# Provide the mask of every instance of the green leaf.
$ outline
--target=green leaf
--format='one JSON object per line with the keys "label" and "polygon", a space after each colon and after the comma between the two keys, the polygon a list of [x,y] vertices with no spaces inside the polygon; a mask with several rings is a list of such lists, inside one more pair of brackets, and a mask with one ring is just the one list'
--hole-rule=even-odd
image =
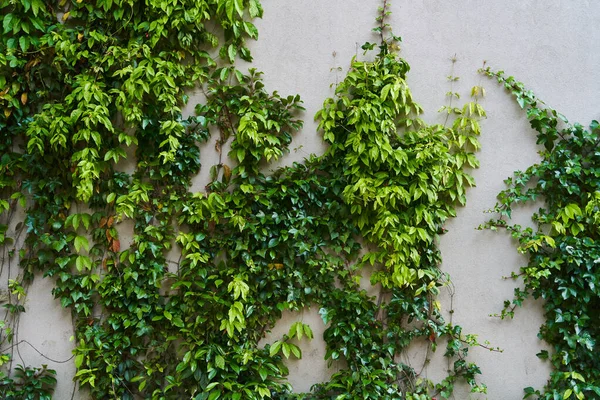
{"label": "green leaf", "polygon": [[12,13],[7,13],[3,18],[3,24],[4,34],[6,34],[10,31],[12,30],[12,23],[14,16]]}
{"label": "green leaf", "polygon": [[225,362],[224,358],[220,355],[217,355],[215,358],[215,364],[218,368],[223,369],[225,368]]}
{"label": "green leaf", "polygon": [[177,317],[175,317],[174,319],[173,317],[172,324],[175,326],[180,328],[184,328],[185,326],[185,324],[181,318]]}
{"label": "green leaf", "polygon": [[574,379],[581,380],[579,381],[585,382],[585,378],[579,373],[574,371],[571,373],[571,377]]}
{"label": "green leaf", "polygon": [[225,81],[227,78],[229,74],[230,70],[229,68],[221,68],[220,75],[220,77],[221,81]]}
{"label": "green leaf", "polygon": [[28,36],[21,36],[19,39],[19,44],[22,52],[27,52],[28,49],[30,44],[30,40]]}
{"label": "green leaf", "polygon": [[265,387],[259,386],[257,389],[258,392],[261,399],[266,397],[270,398],[271,396],[271,394],[269,389]]}
{"label": "green leaf", "polygon": [[295,345],[290,343],[289,346],[291,350],[291,351],[297,359],[301,359],[302,358],[301,351],[299,347]]}
{"label": "green leaf", "polygon": [[[300,324],[300,322],[296,322],[291,325],[289,330],[288,332],[288,336],[291,338],[293,338],[297,333],[298,324]],[[302,338],[299,335],[298,339]],[[300,335],[302,334],[301,332]]]}
{"label": "green leaf", "polygon": [[84,359],[84,355],[83,354],[79,354],[75,357],[74,362],[75,366],[78,370],[80,368],[83,363]]}
{"label": "green leaf", "polygon": [[39,13],[39,10],[45,10],[45,6],[42,0],[32,0],[31,4],[34,15],[35,16],[37,17]]}
{"label": "green leaf", "polygon": [[216,390],[211,392],[208,398],[208,400],[217,400],[221,395],[221,390]]}
{"label": "green leaf", "polygon": [[85,270],[91,270],[92,266],[92,262],[90,258],[86,256],[78,255],[76,258],[76,269],[80,272],[84,271]]}
{"label": "green leaf", "polygon": [[[244,29],[247,35],[252,38],[254,39],[258,39],[258,30],[255,25],[249,22],[244,22]],[[242,83],[243,81],[242,77],[240,72],[240,77],[238,77],[238,82]]]}
{"label": "green leaf", "polygon": [[74,245],[76,252],[80,252],[83,247],[86,251],[89,251],[89,242],[87,238],[83,236],[76,236],[74,240]]}
{"label": "green leaf", "polygon": [[287,358],[289,358],[290,354],[290,344],[283,342],[281,346],[281,348],[283,355]]}
{"label": "green leaf", "polygon": [[251,18],[261,17],[262,15],[262,9],[258,0],[249,0],[249,13]]}
{"label": "green leaf", "polygon": [[244,12],[244,7],[243,0],[234,0],[235,8],[237,12],[238,16],[242,17]]}
{"label": "green leaf", "polygon": [[229,62],[234,63],[237,55],[237,51],[236,47],[232,44],[231,43],[228,47],[228,51],[227,52],[229,60]]}
{"label": "green leaf", "polygon": [[303,324],[303,327],[305,335],[310,339],[313,339],[314,335],[313,336],[313,332],[311,328],[308,324]]}
{"label": "green leaf", "polygon": [[268,375],[268,370],[266,368],[262,367],[260,367],[259,370],[259,374],[263,382],[264,381],[267,379]]}
{"label": "green leaf", "polygon": [[381,100],[384,101],[386,100],[389,92],[392,86],[391,84],[387,84],[389,85],[385,85],[381,91]]}
{"label": "green leaf", "polygon": [[282,346],[283,342],[279,341],[275,341],[270,347],[269,355],[272,357],[277,354],[280,350]]}
{"label": "green leaf", "polygon": [[227,17],[230,22],[234,22],[233,13],[234,15],[235,0],[226,0],[225,4],[226,12]]}

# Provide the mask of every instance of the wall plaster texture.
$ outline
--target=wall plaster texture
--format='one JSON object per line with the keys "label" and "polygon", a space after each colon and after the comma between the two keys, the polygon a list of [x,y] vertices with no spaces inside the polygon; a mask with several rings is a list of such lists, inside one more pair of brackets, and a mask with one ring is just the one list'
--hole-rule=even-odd
{"label": "wall plaster texture", "polygon": [[[481,168],[473,172],[478,186],[467,193],[468,203],[447,226],[449,232],[442,236],[440,244],[444,260],[442,268],[451,275],[455,288],[453,321],[480,338],[504,349],[504,353],[491,353],[482,349],[472,350],[472,359],[482,368],[481,380],[488,385],[488,395],[470,395],[462,389],[457,391],[455,399],[513,400],[522,398],[522,387],[543,387],[550,369],[534,355],[545,346],[535,337],[542,320],[540,303],[528,302],[513,320],[503,321],[488,315],[501,309],[503,301],[511,297],[515,283],[501,279],[524,263],[510,238],[503,234],[473,229],[489,217],[483,211],[492,207],[505,179],[516,169],[523,169],[537,160],[535,137],[520,109],[495,82],[481,77],[476,71],[485,59],[492,68],[505,70],[527,84],[537,95],[570,119],[585,124],[600,117],[600,30],[597,26],[600,16],[600,0],[530,0],[526,1],[456,0],[393,0],[390,23],[403,39],[401,55],[412,65],[408,80],[415,98],[426,109],[425,120],[432,122],[444,121],[435,111],[445,103],[452,55],[458,59],[454,73],[462,78],[454,88],[467,100],[472,85],[483,84],[488,95],[482,102],[489,116],[482,124]],[[255,59],[251,65],[240,61],[239,68],[255,67],[263,72],[267,88],[285,95],[299,93],[305,102],[305,127],[296,137],[284,162],[300,161],[310,153],[321,153],[324,147],[312,118],[325,98],[333,94],[331,85],[343,79],[353,55],[363,56],[359,45],[377,39],[371,31],[380,0],[264,0],[264,19],[257,21],[261,39],[250,45]],[[26,340],[54,361],[69,360],[73,344],[69,339],[72,334],[70,315],[51,295],[52,281],[39,277],[31,287],[19,329],[19,340]],[[307,391],[313,383],[324,381],[341,366],[334,364],[328,369],[323,342],[319,338],[325,328],[314,307],[299,314],[287,314],[264,341],[271,342],[286,332],[292,322],[302,320],[312,326],[317,339],[302,343],[303,360],[289,362],[290,380],[296,391]],[[57,399],[70,399],[73,391],[72,378],[75,370],[72,362],[58,363],[44,358],[26,344],[21,344],[17,362],[33,365],[46,364],[58,371]],[[193,190],[203,190],[214,147],[208,145],[203,151],[203,170],[194,182]],[[442,377],[446,366],[439,350],[423,373],[433,379]],[[416,366],[423,362],[423,354],[417,351],[405,356]],[[444,310],[450,310],[450,296],[446,293],[441,300]],[[201,97],[197,93],[190,102],[189,112]],[[86,399],[86,394],[75,392],[73,399]],[[130,240],[125,228],[122,243]]]}

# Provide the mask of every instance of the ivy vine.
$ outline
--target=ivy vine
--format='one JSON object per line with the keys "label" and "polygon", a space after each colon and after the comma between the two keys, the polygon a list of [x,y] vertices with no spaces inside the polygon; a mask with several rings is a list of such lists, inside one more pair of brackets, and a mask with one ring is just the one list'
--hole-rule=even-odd
{"label": "ivy vine", "polygon": [[[496,72],[486,68],[483,73],[498,80],[510,92],[525,111],[533,129],[537,132],[537,143],[544,148],[540,152],[541,160],[524,171],[518,171],[506,181],[508,188],[500,193],[494,211],[499,215],[485,224],[486,228],[507,230],[519,243],[518,251],[528,256],[528,264],[511,277],[523,280],[524,289],[516,288],[513,301],[506,301],[500,317],[513,317],[515,310],[530,296],[543,299],[545,321],[537,335],[551,346],[552,351],[542,350],[537,356],[542,359],[549,359],[553,367],[550,379],[543,390],[525,388],[525,398],[552,399],[600,399],[600,366],[598,362],[597,350],[600,325],[600,150],[600,125],[594,119],[588,129],[577,123],[572,124],[561,114],[548,106],[512,76],[506,77],[502,71]],[[535,228],[521,226],[510,222],[512,210],[522,203],[544,202],[532,218]]]}
{"label": "ivy vine", "polygon": [[[58,0],[0,0],[3,33],[0,44],[0,131],[3,265],[19,260],[21,274],[13,274],[0,339],[3,346],[12,344],[27,287],[38,273],[55,282],[54,296],[72,312],[75,329],[76,380],[96,398],[217,399],[311,398],[318,399],[426,399],[451,397],[456,380],[465,379],[475,393],[486,389],[475,380],[480,368],[466,360],[469,346],[479,345],[475,336],[443,320],[436,296],[449,280],[438,268],[441,258],[436,242],[446,220],[466,201],[465,190],[475,182],[466,169],[477,167],[479,120],[485,113],[477,101],[483,90],[474,87],[475,100],[461,108],[448,106],[451,125],[428,125],[418,117],[421,112],[405,81],[410,66],[396,54],[399,38],[389,32],[389,1],[384,1],[377,19],[379,44],[365,43],[364,51],[377,50],[373,61],[352,60],[350,72],[315,117],[329,147],[326,153],[265,175],[265,166],[286,154],[294,133],[302,127],[300,96],[265,92],[260,71],[241,72],[233,65],[237,58],[252,60],[244,40],[259,36],[251,20],[263,14],[259,0]],[[282,338],[264,346],[259,342],[287,310],[317,307],[326,325],[327,360],[345,359],[346,367],[307,394],[292,394],[284,360],[302,355],[297,340],[313,338],[311,327],[299,321]],[[399,355],[418,340],[434,351],[440,342],[452,366],[442,382],[424,380],[413,366],[399,362]],[[49,398],[53,384],[52,371],[42,367],[7,371],[0,382],[0,391],[7,397],[18,387],[36,388],[27,398]],[[211,167],[211,181],[201,193],[188,189],[200,168],[200,146],[216,133],[219,163]],[[181,110],[188,100],[186,90],[201,86],[207,99],[196,107],[196,116],[183,118]],[[381,288],[379,298],[372,298],[359,286],[366,264],[374,268],[370,281]],[[126,220],[134,224],[132,242],[125,246],[118,235]],[[135,171],[127,173],[122,164],[134,151]],[[11,351],[3,353],[0,362],[10,368],[13,358]],[[181,253],[179,260],[169,260],[167,254],[176,245]],[[25,211],[23,224],[14,224],[15,209]],[[22,245],[17,238],[22,230],[26,235]]]}

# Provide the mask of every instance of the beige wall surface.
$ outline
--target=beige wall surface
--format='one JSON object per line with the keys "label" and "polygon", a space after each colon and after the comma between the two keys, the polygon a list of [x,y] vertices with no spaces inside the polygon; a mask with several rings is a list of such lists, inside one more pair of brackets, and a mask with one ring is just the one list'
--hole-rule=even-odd
{"label": "beige wall surface", "polygon": [[[537,159],[535,137],[519,108],[496,83],[476,74],[484,59],[493,69],[502,69],[526,83],[537,95],[570,119],[585,124],[600,117],[600,28],[600,0],[502,0],[393,0],[390,22],[396,33],[403,37],[402,54],[412,67],[408,80],[415,99],[426,109],[425,120],[438,123],[442,117],[435,111],[445,104],[452,57],[458,58],[454,73],[462,78],[454,88],[466,99],[472,86],[480,84],[486,88],[487,95],[483,102],[489,116],[482,124],[481,168],[473,172],[478,186],[467,193],[467,205],[448,226],[449,232],[442,236],[440,244],[444,260],[441,268],[450,274],[454,283],[453,322],[504,350],[501,354],[478,349],[472,352],[472,360],[480,365],[483,373],[480,379],[488,385],[488,395],[472,396],[459,390],[455,399],[513,400],[522,398],[522,388],[529,386],[542,387],[550,370],[534,355],[545,346],[535,336],[543,320],[540,304],[531,302],[518,311],[514,320],[502,320],[488,316],[501,310],[503,301],[511,297],[515,282],[501,279],[526,261],[517,254],[512,240],[501,233],[474,230],[490,216],[482,212],[495,204],[495,196],[503,187],[503,180],[515,170],[525,168]],[[264,18],[257,22],[261,38],[251,46],[255,60],[251,65],[240,61],[239,68],[255,67],[264,72],[267,90],[277,90],[283,95],[299,93],[305,102],[305,127],[296,137],[285,163],[300,160],[309,154],[322,152],[324,148],[312,117],[333,90],[330,86],[343,79],[353,56],[362,57],[361,44],[377,39],[371,31],[380,0],[264,0]],[[70,358],[73,344],[69,341],[72,331],[69,314],[51,296],[52,281],[38,279],[31,289],[19,330],[19,339],[26,340],[54,361],[45,359],[28,345],[22,345],[18,362],[33,365],[46,364],[58,370],[59,382],[55,399],[70,399],[73,389],[72,379],[74,372],[72,361],[56,363]],[[275,340],[297,319],[310,323],[317,336],[311,343],[302,343],[304,359],[290,363],[290,379],[296,391],[307,391],[313,383],[324,381],[340,365],[326,366],[323,343],[318,337],[325,327],[313,308],[300,314],[286,315],[266,340]],[[441,376],[447,366],[435,358],[423,373],[432,378]],[[414,364],[422,363],[423,354],[408,355]],[[450,310],[450,294],[442,297],[444,310]],[[195,181],[194,188],[204,188],[202,173]],[[204,172],[211,165],[204,159]],[[76,393],[73,398],[84,399],[84,395]]]}

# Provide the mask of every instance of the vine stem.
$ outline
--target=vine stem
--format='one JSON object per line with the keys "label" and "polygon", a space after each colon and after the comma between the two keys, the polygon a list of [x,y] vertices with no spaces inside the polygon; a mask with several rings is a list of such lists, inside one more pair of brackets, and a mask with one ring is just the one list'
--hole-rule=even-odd
{"label": "vine stem", "polygon": [[448,126],[447,125],[449,118],[451,109],[452,110],[454,94],[454,73],[456,61],[457,61],[456,54],[454,54],[454,56],[450,59],[452,63],[451,69],[450,76],[453,79],[450,79],[450,98],[448,106],[448,109],[446,113],[446,117],[444,122],[444,126]]}
{"label": "vine stem", "polygon": [[0,351],[0,352],[4,352],[10,349],[18,347],[21,344],[25,344],[29,345],[32,349],[42,357],[49,361],[60,364],[66,363],[72,360],[75,356],[76,355],[73,355],[67,359],[65,360],[57,360],[49,357],[36,348],[35,346],[28,341],[24,339],[22,339],[17,342],[1,350]]}
{"label": "vine stem", "polygon": [[385,42],[384,37],[384,30],[386,25],[385,24],[386,11],[388,4],[388,0],[383,0],[383,5],[381,10],[380,25],[380,35],[381,45],[384,45]]}

